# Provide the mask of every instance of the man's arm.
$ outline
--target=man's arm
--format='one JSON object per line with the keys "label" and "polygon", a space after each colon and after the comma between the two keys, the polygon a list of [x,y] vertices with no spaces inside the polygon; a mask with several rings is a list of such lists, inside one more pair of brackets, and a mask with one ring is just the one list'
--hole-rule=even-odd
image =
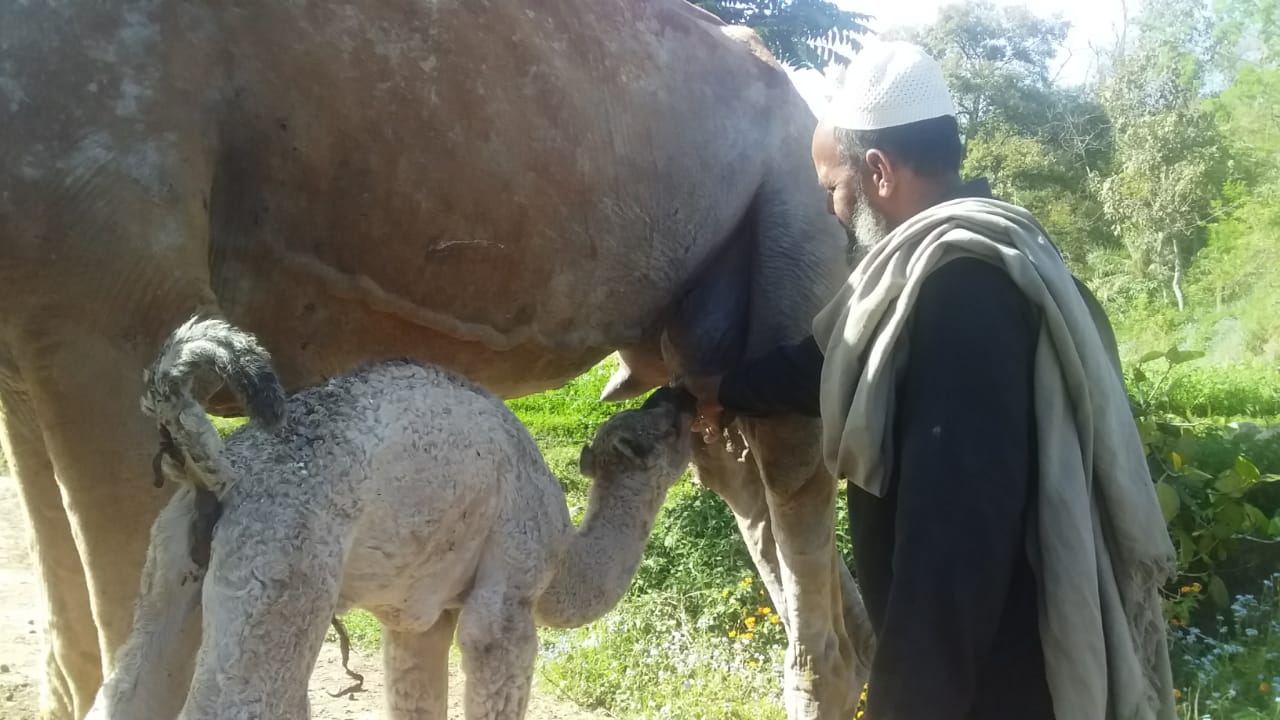
{"label": "man's arm", "polygon": [[730,370],[720,380],[718,398],[724,409],[735,414],[747,416],[762,416],[793,413],[814,417],[819,417],[819,388],[823,357],[821,350],[811,335],[796,344],[780,346],[744,365]]}
{"label": "man's arm", "polygon": [[908,363],[898,396],[895,421],[896,504],[893,573],[870,681],[868,716],[880,720],[944,720],[967,717],[982,666],[988,658],[1009,591],[1010,577],[1026,546],[1025,513],[1035,467],[1032,381],[1038,322],[1029,302],[1002,269],[975,259],[961,259],[939,268],[923,285],[913,314]]}

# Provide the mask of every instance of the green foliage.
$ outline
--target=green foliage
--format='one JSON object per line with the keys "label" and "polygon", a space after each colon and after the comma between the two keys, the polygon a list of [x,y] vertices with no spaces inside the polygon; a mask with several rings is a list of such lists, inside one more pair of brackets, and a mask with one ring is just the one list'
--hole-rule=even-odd
{"label": "green foliage", "polygon": [[1205,105],[1215,118],[1240,167],[1237,172],[1257,186],[1280,180],[1280,108],[1276,105],[1280,97],[1280,66],[1264,67],[1249,65],[1240,68],[1233,82]]}
{"label": "green foliage", "polygon": [[866,15],[841,9],[829,0],[690,0],[693,4],[714,14],[730,24],[747,26],[754,30],[779,61],[796,68],[811,68],[821,71],[830,63],[845,63],[848,59],[835,48],[846,44],[856,50],[861,47],[857,37],[866,33]]}
{"label": "green foliage", "polygon": [[580,445],[592,437],[596,428],[618,410],[638,406],[644,401],[642,397],[624,403],[608,404],[599,401],[600,393],[617,366],[615,361],[607,360],[566,384],[556,392],[531,395],[508,401],[507,405],[522,419],[535,437],[557,444],[568,442]]}
{"label": "green foliage", "polygon": [[[1235,565],[1244,552],[1242,545],[1252,543],[1280,544],[1280,501],[1259,508],[1262,486],[1280,481],[1280,476],[1263,471],[1243,449],[1261,433],[1247,433],[1220,423],[1195,423],[1168,412],[1175,368],[1200,358],[1202,353],[1174,349],[1150,352],[1133,365],[1128,379],[1134,413],[1156,488],[1156,492],[1178,554],[1180,591],[1166,607],[1172,619],[1186,625],[1197,605],[1187,599],[1187,587],[1198,593],[1202,587],[1220,610],[1229,603],[1228,581],[1224,578],[1224,566]],[[1266,464],[1262,467],[1280,472],[1280,435],[1262,443],[1273,466]],[[1157,375],[1151,374],[1154,363],[1164,370]]]}
{"label": "green foliage", "polygon": [[[1206,717],[1239,720],[1280,720],[1280,596],[1276,593],[1280,575],[1275,575],[1264,582],[1259,593],[1239,596],[1220,611],[1217,628],[1207,631],[1178,622],[1173,629],[1170,646],[1179,717],[1188,720],[1199,720]],[[1197,585],[1181,587],[1183,597],[1193,604],[1206,591]]]}
{"label": "green foliage", "polygon": [[1041,221],[1070,264],[1079,267],[1085,264],[1092,249],[1114,243],[1105,224],[1098,221],[1102,213],[1101,205],[1087,192],[1087,169],[1070,161],[1065,150],[1048,140],[1021,134],[1001,125],[993,124],[969,139],[963,172],[967,176],[988,178],[997,197],[1027,208]]}
{"label": "green foliage", "polygon": [[761,645],[753,649],[751,639],[710,636],[690,626],[687,611],[677,596],[653,594],[631,598],[601,621],[575,630],[542,632],[538,673],[558,689],[563,697],[585,707],[606,709],[612,716],[628,718],[722,718],[740,720],[781,720],[786,717],[779,701],[778,677],[783,651],[778,644]]}
{"label": "green foliage", "polygon": [[210,420],[219,434],[224,439],[233,432],[247,422],[248,418],[238,417],[227,418],[210,416]]}
{"label": "green foliage", "polygon": [[[377,619],[367,612],[362,610],[352,610],[340,618],[345,629],[352,646],[367,649],[379,647],[381,638],[381,627]],[[338,642],[338,637],[335,631],[331,627],[326,633],[326,640],[330,642]]]}
{"label": "green foliage", "polygon": [[1068,23],[1058,18],[1039,18],[1021,6],[996,6],[989,0],[978,0],[943,6],[936,22],[911,34],[911,39],[925,47],[942,63],[949,87],[957,106],[957,117],[967,139],[981,133],[990,123],[1025,129],[1042,126],[1047,118],[1044,111],[1050,94],[1049,62],[1066,37]]}
{"label": "green foliage", "polygon": [[1058,18],[1039,18],[1021,7],[997,7],[986,1],[953,4],[943,8],[935,24],[906,33],[940,59],[955,102],[966,145],[965,175],[988,177],[997,196],[1032,210],[1070,260],[1079,267],[1094,247],[1111,246],[1115,241],[1102,217],[1102,205],[1091,191],[1090,178],[1110,162],[1112,138],[1104,109],[1083,93],[1053,87],[1050,63],[1065,37],[1067,24]]}
{"label": "green foliage", "polygon": [[1280,0],[1213,0],[1212,7],[1216,21],[1215,38],[1219,48],[1218,57],[1221,70],[1229,74],[1243,65],[1253,65],[1261,67],[1275,67],[1280,64]]}

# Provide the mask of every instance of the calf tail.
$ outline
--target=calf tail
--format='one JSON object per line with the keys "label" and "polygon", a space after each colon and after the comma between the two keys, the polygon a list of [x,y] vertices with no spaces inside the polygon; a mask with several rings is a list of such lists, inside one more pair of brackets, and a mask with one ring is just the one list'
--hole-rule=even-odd
{"label": "calf tail", "polygon": [[285,420],[286,408],[284,392],[271,364],[270,356],[252,335],[221,320],[192,317],[166,339],[156,360],[144,373],[143,411],[160,424],[165,441],[161,451],[184,470],[177,474],[196,487],[220,496],[229,482],[230,473],[222,457],[222,439],[204,411],[203,402],[225,383],[235,393],[249,416],[269,429],[277,428]]}

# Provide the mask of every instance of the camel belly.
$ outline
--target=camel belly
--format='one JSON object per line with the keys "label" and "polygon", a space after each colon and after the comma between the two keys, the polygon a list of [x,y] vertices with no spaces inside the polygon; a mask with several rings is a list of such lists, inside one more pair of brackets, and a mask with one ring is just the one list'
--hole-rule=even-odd
{"label": "camel belly", "polygon": [[[726,83],[725,77],[747,73],[748,54],[680,37],[709,31],[672,14],[668,3],[522,4],[388,1],[353,10],[330,3],[256,4],[229,18],[237,47],[231,73],[235,93],[221,121],[221,155],[210,199],[214,291],[229,316],[266,338],[289,383],[305,384],[369,356],[406,354],[457,368],[505,395],[541,390],[572,378],[615,347],[641,341],[701,267],[729,238],[765,175],[768,156],[729,117],[769,115],[768,92],[752,82]],[[280,45],[275,26],[305,27],[300,40]],[[511,40],[494,37],[495,28],[510,28]]]}

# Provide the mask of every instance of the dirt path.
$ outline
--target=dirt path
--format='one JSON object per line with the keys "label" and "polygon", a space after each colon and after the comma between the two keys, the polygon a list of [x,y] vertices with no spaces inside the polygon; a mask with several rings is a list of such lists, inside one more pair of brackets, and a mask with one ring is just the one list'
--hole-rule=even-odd
{"label": "dirt path", "polygon": [[[18,502],[16,483],[10,478],[0,476],[0,720],[35,720],[37,662],[40,639],[39,630],[43,625],[34,576],[31,569],[26,543],[26,522]],[[382,679],[378,654],[352,651],[351,668],[364,676],[366,692],[338,698],[328,695],[350,685],[350,681],[342,670],[337,645],[326,643],[312,678],[311,689],[312,717],[318,720],[375,720],[382,717]],[[531,720],[599,720],[604,717],[535,693],[527,717]],[[449,714],[451,718],[462,718],[462,675],[456,665],[451,668]]]}

